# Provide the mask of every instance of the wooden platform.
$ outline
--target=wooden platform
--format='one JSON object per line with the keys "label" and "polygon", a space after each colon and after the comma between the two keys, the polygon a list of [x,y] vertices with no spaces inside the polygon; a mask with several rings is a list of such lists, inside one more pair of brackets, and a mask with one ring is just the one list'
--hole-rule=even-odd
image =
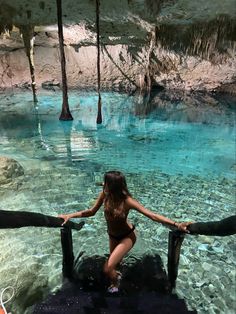
{"label": "wooden platform", "polygon": [[107,293],[104,289],[99,290],[90,289],[86,289],[77,283],[67,282],[63,286],[58,292],[52,295],[49,295],[47,299],[41,303],[36,305],[34,308],[33,314],[99,314],[158,314],[156,313],[165,314],[184,314],[190,313],[194,314],[198,312],[195,311],[189,311],[186,306],[185,301],[180,299],[174,294],[163,293],[152,291],[137,291],[128,294],[123,292],[112,294]]}

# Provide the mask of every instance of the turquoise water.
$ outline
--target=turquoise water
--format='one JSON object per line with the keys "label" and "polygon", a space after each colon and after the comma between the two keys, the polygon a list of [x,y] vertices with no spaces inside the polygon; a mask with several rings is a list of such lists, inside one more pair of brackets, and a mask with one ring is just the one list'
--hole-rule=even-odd
{"label": "turquoise water", "polygon": [[[97,97],[95,93],[84,93],[72,91],[69,98],[72,114],[75,119],[71,122],[62,122],[58,120],[61,104],[61,94],[57,92],[40,92],[37,107],[31,102],[31,93],[5,94],[0,96],[1,103],[0,126],[0,156],[8,156],[18,161],[25,168],[25,176],[18,179],[11,185],[0,187],[1,208],[12,210],[29,210],[55,215],[89,207],[101,189],[95,184],[102,181],[103,172],[112,169],[119,169],[125,173],[131,193],[147,207],[176,220],[204,221],[221,219],[235,213],[235,104],[234,100],[216,99],[211,96],[199,95],[190,99],[163,94],[153,95],[147,104],[142,97],[115,93],[102,93],[103,113],[103,125],[96,126]],[[234,236],[222,238],[201,236],[197,237],[189,237],[184,241],[177,284],[177,292],[179,296],[185,298],[189,308],[198,308],[200,313],[234,313],[235,305],[235,277]],[[16,292],[14,311],[21,313],[30,304],[23,295],[31,296],[36,293],[56,289],[61,283],[61,262],[60,239],[58,230],[26,228],[21,230],[0,231],[0,245],[1,251],[0,276],[1,288],[10,284],[15,286]],[[131,213],[130,219],[137,224],[139,239],[132,254],[145,254],[150,251],[158,253],[166,264],[168,230],[161,226],[136,213]],[[99,254],[104,255],[108,249],[105,223],[101,211],[94,218],[88,219],[75,244],[75,251],[79,253],[85,251],[87,255]],[[99,239],[95,246],[94,239]]]}

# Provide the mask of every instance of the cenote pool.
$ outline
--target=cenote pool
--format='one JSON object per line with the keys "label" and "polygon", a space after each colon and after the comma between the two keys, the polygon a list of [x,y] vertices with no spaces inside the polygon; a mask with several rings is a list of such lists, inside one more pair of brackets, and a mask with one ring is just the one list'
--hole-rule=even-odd
{"label": "cenote pool", "polygon": [[[131,96],[109,92],[102,94],[103,114],[103,125],[96,126],[97,104],[97,95],[92,92],[69,91],[69,102],[74,120],[70,122],[62,122],[58,120],[61,109],[61,92],[41,91],[39,95],[39,103],[34,106],[30,92],[1,94],[0,135],[0,156],[7,156],[16,160],[24,167],[25,175],[16,179],[13,185],[0,187],[0,208],[8,210],[24,210],[53,215],[87,208],[91,205],[101,189],[97,184],[102,180],[104,171],[116,169],[123,171],[126,175],[130,193],[148,208],[176,220],[205,221],[221,219],[235,214],[235,101],[215,98],[208,95],[198,95],[194,97],[179,97],[161,92],[151,97],[149,101],[138,95]],[[44,228],[23,228],[18,230],[0,230],[0,289],[10,285],[15,287],[15,296],[11,306],[12,313],[27,313],[27,308],[37,299],[58,288],[61,283],[61,250],[59,230],[51,230]],[[236,300],[235,291],[235,236],[221,237],[187,236],[182,247],[176,291],[179,297],[185,299],[189,309],[198,309],[198,313],[234,313]],[[153,252],[159,254],[166,268],[167,259],[168,229],[135,212],[130,214],[130,220],[136,224],[139,238],[132,252],[133,257]],[[95,217],[86,220],[85,227],[77,234],[73,232],[75,253],[87,256],[104,255],[109,251],[105,223],[101,209]]]}

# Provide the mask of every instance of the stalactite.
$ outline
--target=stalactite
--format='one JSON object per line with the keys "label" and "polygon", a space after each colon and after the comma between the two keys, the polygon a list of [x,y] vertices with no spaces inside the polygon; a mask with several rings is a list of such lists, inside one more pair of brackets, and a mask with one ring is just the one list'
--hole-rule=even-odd
{"label": "stalactite", "polygon": [[0,24],[0,36],[3,32],[4,35],[4,33],[8,33],[8,34],[12,31],[13,27],[13,25],[11,24]]}
{"label": "stalactite", "polygon": [[227,54],[228,52],[227,48],[232,46],[232,43],[235,42],[235,34],[236,24],[235,20],[225,15],[220,15],[213,20],[207,21],[196,22],[189,24],[176,25],[166,24],[159,24],[159,31],[157,39],[157,44],[161,46],[165,49],[185,53],[183,54],[197,56],[210,61],[214,60],[217,55]]}
{"label": "stalactite", "polygon": [[62,111],[60,116],[59,119],[64,121],[73,120],[73,118],[70,112],[68,100],[68,89],[67,85],[66,66],[66,62],[64,50],[64,39],[63,34],[62,13],[62,2],[61,0],[57,0],[57,15],[58,27],[59,45],[61,61],[62,82],[63,102],[62,107]]}
{"label": "stalactite", "polygon": [[0,34],[8,31],[12,31],[13,27],[13,22],[14,16],[16,16],[18,12],[17,11],[16,9],[11,6],[10,2],[9,0],[9,4],[5,3],[1,3],[3,2],[1,0],[0,9]]}
{"label": "stalactite", "polygon": [[[162,2],[162,0],[145,0],[145,6],[147,7],[148,13],[149,14],[156,17],[160,13]],[[170,0],[169,1],[170,3]]]}
{"label": "stalactite", "polygon": [[[147,57],[145,73],[144,79],[142,82],[140,78],[140,90],[142,95],[144,106],[147,107],[149,103],[150,98],[150,94],[152,87],[152,69],[151,71],[152,65],[152,59],[151,57],[153,53],[154,47],[155,49],[156,39],[156,30],[152,30],[150,34],[150,38],[149,47],[147,53]],[[144,89],[144,93],[143,95],[143,91]]]}
{"label": "stalactite", "polygon": [[37,97],[36,84],[35,79],[35,75],[34,56],[34,26],[32,25],[20,25],[19,28],[22,35],[25,48],[29,63],[30,69],[31,80],[31,84],[33,95],[33,100],[34,102],[38,102]]}
{"label": "stalactite", "polygon": [[96,119],[97,124],[101,124],[102,122],[102,114],[101,110],[102,104],[101,100],[100,87],[100,78],[101,80],[100,73],[100,32],[99,21],[99,17],[100,11],[99,13],[100,4],[100,0],[96,0],[96,22],[97,40],[97,73],[98,91],[98,104],[97,121]]}
{"label": "stalactite", "polygon": [[152,30],[150,34],[150,44],[147,55],[147,67],[146,71],[147,79],[147,89],[150,93],[152,85],[151,68],[151,56],[153,52],[155,46],[156,38],[156,31],[154,30]]}
{"label": "stalactite", "polygon": [[150,100],[152,85],[152,57],[153,51],[156,46],[156,29],[155,29],[151,31],[150,36],[149,49],[148,47],[147,55],[145,72],[144,76],[142,75],[139,76],[139,85],[140,89],[139,102],[142,106],[144,108],[143,110],[144,112],[148,111],[149,104]]}

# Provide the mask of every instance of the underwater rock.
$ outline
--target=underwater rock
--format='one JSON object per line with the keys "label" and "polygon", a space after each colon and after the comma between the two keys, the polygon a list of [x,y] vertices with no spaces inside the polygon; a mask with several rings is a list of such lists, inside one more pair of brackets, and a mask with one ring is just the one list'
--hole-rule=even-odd
{"label": "underwater rock", "polygon": [[21,176],[24,174],[24,170],[22,166],[15,160],[7,157],[0,156],[0,185],[2,185],[7,184],[12,182],[14,178]]}

